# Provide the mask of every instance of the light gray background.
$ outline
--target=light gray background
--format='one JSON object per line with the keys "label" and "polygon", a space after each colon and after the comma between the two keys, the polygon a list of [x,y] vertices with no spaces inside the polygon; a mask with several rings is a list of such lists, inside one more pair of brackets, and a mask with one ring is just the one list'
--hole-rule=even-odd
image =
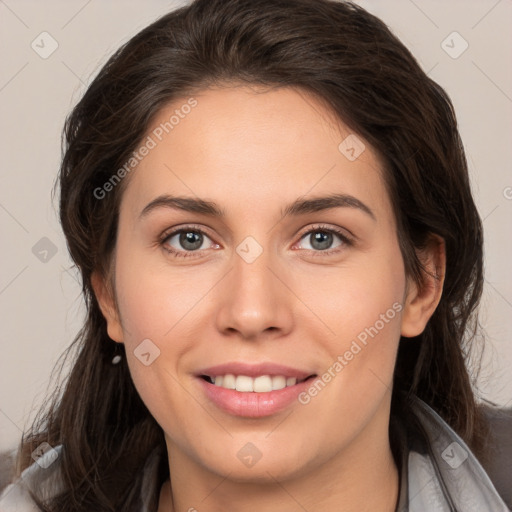
{"label": "light gray background", "polygon": [[[0,370],[0,449],[13,446],[44,396],[52,368],[61,352],[73,339],[83,320],[80,287],[70,263],[51,197],[51,190],[60,162],[60,134],[65,117],[110,54],[143,27],[183,2],[98,0],[48,1],[0,0],[0,55],[1,156],[0,215],[2,258],[0,273],[1,343]],[[510,170],[512,159],[512,46],[511,42],[512,0],[396,0],[392,1],[364,0],[360,4],[383,19],[410,49],[430,76],[445,88],[454,102],[469,163],[475,198],[484,223],[486,239],[486,279],[481,318],[487,333],[482,371],[477,383],[479,395],[503,406],[512,404],[512,283],[509,269],[512,258],[512,176]],[[51,49],[49,36],[39,36],[46,30],[58,44],[57,50],[44,60],[30,45],[34,40],[40,53]],[[57,249],[56,254],[42,252],[48,242],[38,242],[46,236]],[[465,47],[465,40],[469,46],[458,58],[451,58]]]}

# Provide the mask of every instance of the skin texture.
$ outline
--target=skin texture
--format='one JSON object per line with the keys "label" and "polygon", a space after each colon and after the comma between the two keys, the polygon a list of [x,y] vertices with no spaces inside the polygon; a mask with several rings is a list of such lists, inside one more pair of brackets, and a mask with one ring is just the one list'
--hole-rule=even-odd
{"label": "skin texture", "polygon": [[[350,161],[337,147],[350,133],[317,99],[294,89],[267,90],[235,85],[205,90],[195,96],[198,105],[152,149],[129,178],[121,203],[112,298],[108,281],[95,273],[93,283],[112,339],[125,345],[130,372],[141,397],[165,433],[172,481],[162,488],[159,511],[302,511],[394,511],[398,492],[398,475],[389,446],[388,429],[393,370],[400,335],[413,336],[421,333],[440,299],[444,266],[443,244],[432,244],[422,256],[427,269],[440,275],[438,281],[428,276],[420,288],[406,276],[396,233],[396,225],[378,157],[369,145],[355,161]],[[199,369],[231,361],[280,363],[321,375],[342,355],[361,332],[373,325],[396,303],[403,307],[306,406],[296,402],[278,414],[258,419],[243,418],[223,412],[206,398],[195,375]],[[357,207],[341,207],[286,217],[280,211],[295,200],[336,194],[349,194],[369,207],[375,218]],[[226,213],[223,218],[162,207],[139,217],[146,205],[163,193],[213,201]],[[207,232],[200,249],[178,258],[165,250],[165,246],[187,253],[177,235],[160,244],[161,235],[190,224]],[[149,339],[160,349],[160,356],[149,366],[142,365],[133,352],[143,339]],[[338,229],[352,241],[347,244],[334,233],[331,248],[321,251],[307,232]],[[253,237],[264,251],[253,263],[247,263],[235,250],[247,236]],[[249,441],[263,454],[255,466],[245,467],[236,454]],[[187,98],[170,104],[156,116],[148,134],[186,102]]]}

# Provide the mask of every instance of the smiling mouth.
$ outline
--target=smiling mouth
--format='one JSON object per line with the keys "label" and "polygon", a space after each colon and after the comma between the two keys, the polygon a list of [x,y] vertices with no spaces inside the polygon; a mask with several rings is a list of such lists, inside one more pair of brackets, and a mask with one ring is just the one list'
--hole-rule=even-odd
{"label": "smiling mouth", "polygon": [[246,375],[225,374],[216,376],[204,375],[200,375],[200,378],[215,386],[244,393],[262,393],[276,391],[302,383],[317,376],[316,373],[300,380],[295,377],[286,377],[282,375],[261,375],[254,378]]}

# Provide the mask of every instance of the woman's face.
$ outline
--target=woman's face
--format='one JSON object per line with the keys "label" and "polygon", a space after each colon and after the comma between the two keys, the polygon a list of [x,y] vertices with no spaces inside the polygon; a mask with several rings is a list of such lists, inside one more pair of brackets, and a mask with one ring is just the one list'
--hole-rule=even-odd
{"label": "woman's face", "polygon": [[140,163],[131,174],[121,202],[115,261],[116,314],[101,300],[111,338],[124,343],[132,379],[149,410],[165,433],[170,459],[186,467],[241,480],[265,481],[303,475],[325,464],[335,466],[388,445],[388,422],[393,370],[400,333],[408,330],[408,288],[390,201],[384,182],[381,163],[370,146],[334,120],[326,108],[311,96],[290,89],[270,90],[233,87],[209,90],[173,103],[158,114],[142,143],[148,150],[139,150]]}

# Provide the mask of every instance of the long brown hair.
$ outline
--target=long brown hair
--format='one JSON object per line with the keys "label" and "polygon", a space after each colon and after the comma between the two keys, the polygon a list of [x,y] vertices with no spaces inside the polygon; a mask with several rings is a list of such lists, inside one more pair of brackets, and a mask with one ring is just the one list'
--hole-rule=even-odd
{"label": "long brown hair", "polygon": [[[19,462],[20,470],[31,464],[30,452],[41,442],[64,445],[61,463],[65,492],[40,507],[48,511],[136,511],[140,470],[152,449],[159,446],[165,449],[163,433],[137,394],[125,360],[112,366],[112,357],[122,348],[111,340],[90,283],[93,270],[108,275],[116,240],[119,205],[128,177],[101,198],[96,193],[129,158],[140,143],[153,117],[164,105],[215,84],[243,83],[277,87],[295,87],[313,94],[340,119],[380,153],[398,225],[398,235],[407,273],[421,283],[424,274],[417,253],[433,233],[444,239],[448,258],[442,300],[423,333],[414,339],[400,340],[393,394],[417,395],[434,408],[478,454],[482,450],[484,426],[476,405],[465,360],[478,326],[475,310],[482,291],[482,226],[471,194],[466,162],[452,105],[444,90],[425,74],[411,54],[381,21],[353,3],[322,0],[199,0],[170,13],[137,34],[111,57],[68,117],[64,132],[64,154],[59,176],[61,221],[71,256],[80,271],[87,308],[87,321],[73,344],[71,372],[22,443]],[[405,416],[406,403],[394,402],[394,412]]]}

